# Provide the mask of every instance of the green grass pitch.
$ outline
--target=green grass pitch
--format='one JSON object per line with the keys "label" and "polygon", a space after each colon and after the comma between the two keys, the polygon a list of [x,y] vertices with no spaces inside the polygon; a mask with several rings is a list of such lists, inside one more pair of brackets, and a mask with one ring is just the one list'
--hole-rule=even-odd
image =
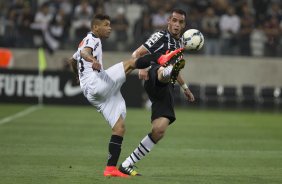
{"label": "green grass pitch", "polygon": [[[176,109],[177,120],[168,130],[163,140],[159,142],[148,156],[137,164],[139,172],[144,175],[140,177],[133,177],[129,179],[115,178],[105,178],[102,174],[107,159],[107,147],[111,131],[100,114],[91,106],[75,106],[71,107],[61,106],[45,106],[22,117],[0,125],[0,184],[74,184],[159,184],[265,184],[282,184],[282,116],[278,113],[268,113],[209,110]],[[128,109],[126,123],[127,130],[119,163],[127,157],[150,130],[150,112],[142,109]],[[14,105],[0,104],[0,120],[6,117],[26,109],[29,105]]]}

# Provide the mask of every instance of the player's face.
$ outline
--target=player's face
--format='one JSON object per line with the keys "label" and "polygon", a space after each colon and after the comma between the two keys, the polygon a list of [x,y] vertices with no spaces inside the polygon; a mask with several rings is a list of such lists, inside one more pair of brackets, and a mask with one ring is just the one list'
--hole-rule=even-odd
{"label": "player's face", "polygon": [[175,12],[174,11],[170,17],[169,16],[168,25],[168,29],[169,31],[174,37],[179,38],[182,33],[182,32],[185,27],[185,16],[181,14]]}
{"label": "player's face", "polygon": [[111,28],[110,21],[108,20],[103,20],[97,27],[97,31],[99,35],[100,38],[107,38],[109,37],[111,32]]}

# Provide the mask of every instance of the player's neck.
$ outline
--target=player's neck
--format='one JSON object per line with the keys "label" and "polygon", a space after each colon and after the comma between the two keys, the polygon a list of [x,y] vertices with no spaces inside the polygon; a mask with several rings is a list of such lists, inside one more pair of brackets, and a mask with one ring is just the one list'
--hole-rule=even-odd
{"label": "player's neck", "polygon": [[99,38],[100,38],[99,34],[97,32],[93,31],[91,31],[91,33],[94,37]]}
{"label": "player's neck", "polygon": [[172,34],[170,30],[168,28],[167,30],[168,32],[174,39],[179,40],[180,39],[180,35],[178,35]]}

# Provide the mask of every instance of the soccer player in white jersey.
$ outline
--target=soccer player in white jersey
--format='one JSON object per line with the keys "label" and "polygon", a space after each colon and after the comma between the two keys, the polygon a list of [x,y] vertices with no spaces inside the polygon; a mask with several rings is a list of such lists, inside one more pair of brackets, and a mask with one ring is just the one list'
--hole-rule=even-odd
{"label": "soccer player in white jersey", "polygon": [[104,171],[104,176],[123,177],[127,177],[129,176],[119,171],[116,167],[119,157],[121,151],[121,147],[125,130],[124,120],[126,115],[126,109],[125,102],[121,94],[120,89],[126,78],[126,74],[130,73],[134,68],[147,68],[150,64],[151,59],[163,63],[170,62],[183,53],[181,49],[167,54],[155,56],[156,55],[147,55],[136,60],[132,58],[114,65],[106,70],[103,69],[102,56],[102,48],[101,39],[108,38],[111,32],[110,19],[108,15],[97,14],[91,22],[91,30],[81,42],[77,51],[70,60],[72,66],[74,70],[78,74],[80,85],[84,95],[93,106],[101,113],[112,128],[112,134],[109,143],[109,155],[107,165]]}

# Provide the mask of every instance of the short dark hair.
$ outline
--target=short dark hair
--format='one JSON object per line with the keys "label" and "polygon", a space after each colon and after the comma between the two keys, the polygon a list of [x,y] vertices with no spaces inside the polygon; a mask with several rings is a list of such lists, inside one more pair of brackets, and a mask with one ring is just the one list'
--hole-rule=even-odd
{"label": "short dark hair", "polygon": [[104,14],[96,14],[93,18],[91,22],[91,27],[92,29],[93,25],[99,24],[97,23],[104,20],[109,20],[110,22],[110,17],[108,15]]}
{"label": "short dark hair", "polygon": [[174,12],[185,16],[185,19],[187,15],[185,11],[181,9],[173,9],[171,12],[172,15]]}

